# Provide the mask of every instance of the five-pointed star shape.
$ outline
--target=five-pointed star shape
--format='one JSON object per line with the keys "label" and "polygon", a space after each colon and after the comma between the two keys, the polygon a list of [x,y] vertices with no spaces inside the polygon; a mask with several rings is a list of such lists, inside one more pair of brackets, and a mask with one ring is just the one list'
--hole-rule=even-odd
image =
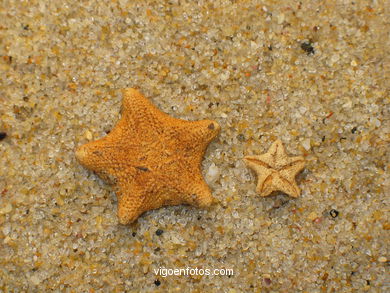
{"label": "five-pointed star shape", "polygon": [[248,166],[256,172],[258,177],[258,182],[256,190],[261,196],[268,196],[274,191],[281,191],[295,198],[300,195],[300,190],[295,181],[295,176],[304,168],[305,162],[303,157],[288,157],[282,143],[279,139],[272,144],[267,153],[256,156],[246,156],[244,160]]}
{"label": "five-pointed star shape", "polygon": [[120,224],[127,224],[136,220],[140,215],[146,211],[168,205],[190,204],[199,207],[209,206],[213,200],[211,193],[201,174],[201,162],[208,145],[219,132],[220,128],[217,122],[211,120],[187,121],[171,117],[157,109],[151,102],[134,89],[125,89],[123,94],[122,117],[112,131],[106,136],[101,139],[83,145],[76,150],[76,157],[82,165],[114,184],[118,200],[118,216]]}

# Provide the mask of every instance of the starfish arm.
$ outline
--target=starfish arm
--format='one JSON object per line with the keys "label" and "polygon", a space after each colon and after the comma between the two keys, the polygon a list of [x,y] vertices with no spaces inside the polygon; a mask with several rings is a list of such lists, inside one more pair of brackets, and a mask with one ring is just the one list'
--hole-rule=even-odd
{"label": "starfish arm", "polygon": [[[127,167],[131,165],[131,158],[125,162],[119,158],[124,156],[128,153],[129,146],[125,149],[121,148],[116,144],[108,137],[105,137],[96,141],[90,142],[79,147],[76,151],[76,157],[81,164],[90,170],[95,172],[101,177],[107,181],[112,181],[113,177],[117,177],[118,170],[122,170]],[[131,172],[127,174],[130,176]]]}
{"label": "starfish arm", "polygon": [[303,157],[293,157],[292,159],[291,157],[291,162],[285,166],[279,171],[281,175],[282,176],[288,180],[290,181],[294,181],[296,176],[300,171],[304,169],[305,163]]}
{"label": "starfish arm", "polygon": [[197,141],[207,146],[219,133],[221,128],[219,124],[215,121],[211,120],[201,120],[199,121],[185,121],[181,130],[181,134],[189,136],[191,141]]}
{"label": "starfish arm", "polygon": [[256,191],[262,196],[266,196],[270,194],[271,192],[275,190],[272,183],[273,178],[274,174],[271,169],[264,169],[263,172],[257,172],[258,184],[257,182]]}
{"label": "starfish arm", "polygon": [[139,216],[147,210],[146,206],[146,197],[145,190],[139,186],[135,184],[122,184],[118,186],[116,192],[118,200],[118,206],[117,210],[119,222],[124,225],[134,222]]}
{"label": "starfish arm", "polygon": [[300,188],[299,188],[295,182],[296,181],[292,182],[291,183],[291,189],[290,193],[286,193],[288,194],[295,198],[299,197],[299,196],[301,192]]}
{"label": "starfish arm", "polygon": [[280,139],[277,139],[271,146],[267,153],[269,153],[276,157],[286,156],[285,150],[283,145]]}
{"label": "starfish arm", "polygon": [[282,140],[277,139],[271,146],[267,153],[262,155],[265,161],[267,162],[275,168],[278,169],[280,168],[289,162],[287,154],[283,145],[281,141]]}
{"label": "starfish arm", "polygon": [[180,197],[181,197],[184,203],[198,207],[207,207],[211,205],[214,200],[213,199],[210,188],[204,180],[199,170],[194,173],[192,173],[190,178],[192,178],[191,182],[188,182],[188,184],[183,184],[179,185],[180,190],[181,188],[181,193]]}
{"label": "starfish arm", "polygon": [[247,166],[256,171],[261,172],[264,170],[262,169],[272,169],[272,166],[267,162],[263,160],[263,156],[261,155],[259,156],[246,156],[245,155],[244,160]]}
{"label": "starfish arm", "polygon": [[123,108],[122,117],[120,124],[127,135],[139,136],[143,141],[155,138],[162,129],[160,126],[166,120],[174,119],[154,106],[151,101],[144,97],[140,92],[132,88],[122,90],[123,97],[122,110]]}
{"label": "starfish arm", "polygon": [[121,177],[116,187],[116,192],[118,200],[118,215],[120,223],[125,224],[133,222],[142,214],[147,211],[160,208],[167,205],[178,205],[184,203],[179,196],[180,192],[177,187],[165,178],[151,172],[143,170],[138,171],[145,176],[139,174],[133,178]]}
{"label": "starfish arm", "polygon": [[291,180],[289,180],[278,174],[278,176],[275,176],[275,180],[274,185],[277,186],[277,190],[281,191],[284,193],[296,198],[300,195],[300,190],[296,183],[295,184],[295,179]]}
{"label": "starfish arm", "polygon": [[186,157],[197,157],[199,163],[200,163],[207,148],[211,141],[218,135],[220,131],[220,127],[218,123],[214,121],[210,120],[192,121],[183,121],[182,119],[182,123],[174,125],[171,129],[172,137],[176,138],[179,143],[176,144],[176,152],[180,152]]}
{"label": "starfish arm", "polygon": [[105,138],[99,140],[87,143],[77,148],[75,155],[77,159],[82,165],[91,170],[95,172],[100,172],[107,168],[113,164],[114,156],[113,158],[109,151],[107,151],[109,147]]}
{"label": "starfish arm", "polygon": [[200,164],[192,164],[186,161],[180,160],[176,160],[174,163],[164,167],[163,172],[154,173],[155,186],[159,188],[148,192],[158,194],[158,196],[161,200],[161,205],[169,205],[188,204],[200,207],[209,206],[212,201],[211,191],[201,175]]}
{"label": "starfish arm", "polygon": [[150,100],[146,98],[137,90],[133,88],[122,89],[123,100],[122,105],[125,114],[128,114],[141,117],[143,118],[140,120],[146,120],[152,116],[157,116],[164,113],[154,106]]}
{"label": "starfish arm", "polygon": [[265,197],[272,193],[272,192],[277,190],[274,185],[274,181],[275,173],[269,170],[266,174],[259,174],[258,177],[258,183],[256,189],[256,191],[261,195],[259,196]]}
{"label": "starfish arm", "polygon": [[244,159],[248,167],[255,171],[256,174],[258,179],[256,190],[261,196],[265,196],[269,195],[273,190],[274,192],[273,186],[270,184],[272,180],[273,174],[272,167],[262,160],[262,156],[246,156]]}

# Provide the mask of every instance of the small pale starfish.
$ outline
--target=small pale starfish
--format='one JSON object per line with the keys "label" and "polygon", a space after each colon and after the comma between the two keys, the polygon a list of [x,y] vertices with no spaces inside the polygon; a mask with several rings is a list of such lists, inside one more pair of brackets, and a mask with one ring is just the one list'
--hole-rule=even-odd
{"label": "small pale starfish", "polygon": [[114,184],[118,199],[118,216],[120,224],[127,224],[136,220],[140,215],[146,211],[168,205],[190,204],[199,207],[209,206],[213,200],[211,193],[201,174],[201,161],[208,145],[219,132],[220,128],[217,122],[211,120],[193,121],[187,121],[171,117],[157,109],[151,102],[134,89],[128,89],[123,91],[122,117],[114,128],[107,136],[95,141],[83,145],[76,150],[76,157],[81,164]]}
{"label": "small pale starfish", "polygon": [[288,157],[282,143],[279,139],[272,144],[267,153],[256,156],[246,156],[244,159],[247,165],[257,173],[258,179],[256,190],[263,197],[270,195],[273,191],[281,191],[295,198],[300,195],[300,190],[295,181],[295,177],[304,167],[305,163],[304,158],[300,156],[294,157]]}

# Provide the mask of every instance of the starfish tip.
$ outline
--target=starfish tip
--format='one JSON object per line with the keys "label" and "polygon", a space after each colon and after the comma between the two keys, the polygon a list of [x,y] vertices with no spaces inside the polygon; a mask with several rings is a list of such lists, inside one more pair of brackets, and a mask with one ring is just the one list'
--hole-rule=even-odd
{"label": "starfish tip", "polygon": [[218,135],[219,134],[221,130],[221,126],[216,121],[210,120],[209,119],[207,128],[213,132],[214,136],[214,137]]}
{"label": "starfish tip", "polygon": [[218,122],[211,120],[209,120],[208,129],[213,130],[216,132],[219,132],[221,129],[221,127]]}
{"label": "starfish tip", "polygon": [[208,196],[205,196],[199,199],[198,202],[198,206],[201,208],[205,208],[211,206],[215,201],[213,197],[212,197],[210,193]]}
{"label": "starfish tip", "polygon": [[119,214],[118,215],[118,220],[119,224],[123,225],[127,225],[135,221],[137,217],[131,218],[127,217],[126,215],[122,216]]}
{"label": "starfish tip", "polygon": [[135,95],[139,95],[140,93],[137,89],[133,88],[124,88],[126,89],[122,89],[122,95],[125,97],[130,97]]}

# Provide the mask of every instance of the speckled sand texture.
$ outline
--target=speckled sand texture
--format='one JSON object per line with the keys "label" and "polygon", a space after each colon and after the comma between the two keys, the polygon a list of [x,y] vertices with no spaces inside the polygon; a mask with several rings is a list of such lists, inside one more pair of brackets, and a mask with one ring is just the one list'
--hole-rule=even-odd
{"label": "speckled sand texture", "polygon": [[[138,1],[73,1],[65,0],[37,1],[1,0],[0,7],[0,130],[8,135],[0,142],[0,292],[7,292],[123,292],[155,291],[166,292],[383,292],[389,289],[389,131],[389,52],[390,10],[388,1]],[[137,87],[159,108],[173,117],[191,120],[214,119],[222,126],[221,134],[208,148],[203,164],[203,173],[218,203],[206,210],[185,206],[169,207],[146,213],[130,226],[119,225],[116,213],[116,197],[110,186],[78,164],[73,153],[77,146],[105,135],[118,122],[122,99],[120,88]],[[256,175],[244,165],[243,156],[264,153],[276,138],[281,139],[289,156],[305,156],[306,168],[296,179],[303,194],[296,200],[281,194],[265,198],[256,195]],[[153,270],[161,268],[234,268],[233,276],[156,276]]]}

